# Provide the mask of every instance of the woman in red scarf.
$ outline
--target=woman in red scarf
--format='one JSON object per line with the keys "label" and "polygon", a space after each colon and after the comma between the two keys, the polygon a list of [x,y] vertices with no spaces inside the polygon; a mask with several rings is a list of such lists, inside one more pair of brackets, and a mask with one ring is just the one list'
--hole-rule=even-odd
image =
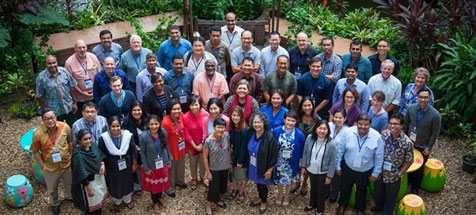
{"label": "woman in red scarf", "polygon": [[254,98],[249,95],[250,89],[248,81],[244,79],[241,79],[235,86],[235,94],[227,99],[227,100],[224,106],[224,113],[229,116],[230,115],[233,108],[237,105],[238,105],[243,109],[246,123],[249,123],[249,121],[251,114],[255,112],[255,110],[259,110],[259,105],[255,98]]}

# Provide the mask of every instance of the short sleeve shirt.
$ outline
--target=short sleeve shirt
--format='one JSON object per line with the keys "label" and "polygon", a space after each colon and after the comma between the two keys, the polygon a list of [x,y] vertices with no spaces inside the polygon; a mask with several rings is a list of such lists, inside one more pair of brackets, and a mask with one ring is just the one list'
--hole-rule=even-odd
{"label": "short sleeve shirt", "polygon": [[297,90],[297,83],[296,79],[294,75],[288,71],[286,71],[285,76],[284,74],[283,78],[279,77],[278,71],[276,71],[266,76],[262,89],[263,91],[270,92],[274,89],[281,89],[283,92],[285,98],[283,99],[287,99],[290,95],[295,94],[296,94]]}
{"label": "short sleeve shirt", "polygon": [[205,45],[205,50],[210,53],[215,57],[218,62],[218,71],[226,77],[226,69],[227,63],[226,65],[227,60],[231,62],[231,52],[228,45],[224,42],[222,40],[216,49],[214,49],[210,41],[208,40]]}
{"label": "short sleeve shirt", "polygon": [[193,82],[193,94],[199,95],[203,102],[203,104],[207,104],[210,98],[223,96],[222,101],[223,105],[225,103],[224,96],[229,93],[228,83],[225,78],[221,73],[215,73],[211,81],[205,72],[197,74]]}
{"label": "short sleeve shirt", "polygon": [[123,49],[122,48],[119,44],[113,42],[111,43],[111,47],[107,52],[104,48],[102,44],[99,44],[93,48],[92,53],[94,53],[97,57],[103,67],[104,61],[104,59],[107,57],[111,57],[115,60],[116,66],[119,65],[122,53],[123,53]]}
{"label": "short sleeve shirt", "polygon": [[136,83],[136,77],[139,72],[146,68],[146,55],[150,53],[152,53],[152,51],[146,48],[142,47],[139,55],[137,56],[133,53],[131,49],[127,50],[121,57],[120,63],[118,67],[125,73],[130,83]]}
{"label": "short sleeve shirt", "polygon": [[[85,91],[93,88],[94,79],[95,75],[101,71],[102,67],[96,56],[94,54],[87,52],[86,55],[86,63],[81,63],[79,58],[74,54],[67,59],[65,63],[65,67],[70,73],[77,82],[80,90]],[[75,90],[72,91],[72,96],[75,101],[84,102],[94,100],[93,95],[89,96],[83,95]],[[87,80],[91,81],[90,88],[87,88],[86,84]]]}
{"label": "short sleeve shirt", "polygon": [[204,142],[203,148],[208,150],[209,162],[209,166],[211,170],[215,171],[226,170],[230,168],[231,164],[231,162],[229,154],[230,140],[229,136],[227,132],[225,132],[222,137],[221,141],[217,141],[213,139],[209,136]]}
{"label": "short sleeve shirt", "polygon": [[[370,90],[370,95],[371,95],[376,91],[382,91],[385,95],[385,100],[383,104],[383,107],[387,107],[388,105],[393,104],[398,106],[401,96],[401,82],[396,78],[392,75],[386,80],[383,79],[382,74],[379,74],[372,76],[369,81],[368,86]],[[371,99],[370,97],[369,100]]]}
{"label": "short sleeve shirt", "polygon": [[236,25],[233,32],[229,32],[227,27],[226,25],[221,27],[221,40],[227,44],[229,46],[230,50],[231,51],[232,51],[236,48],[241,46],[242,44],[241,39],[241,35],[244,30],[244,29]]}
{"label": "short sleeve shirt", "polygon": [[242,64],[242,62],[245,57],[249,57],[253,59],[255,63],[261,63],[261,53],[259,49],[253,46],[251,46],[251,49],[247,52],[245,52],[242,48],[242,46],[239,46],[232,51],[231,65],[233,66],[237,66]]}
{"label": "short sleeve shirt", "polygon": [[77,83],[70,73],[64,68],[57,66],[57,75],[53,76],[47,69],[43,70],[36,78],[36,97],[45,99],[46,106],[51,107],[57,116],[69,113],[72,110],[73,100],[70,92],[70,88],[76,87]]}
{"label": "short sleeve shirt", "polygon": [[402,132],[399,137],[395,140],[393,140],[391,133],[388,129],[382,132],[382,138],[385,144],[384,151],[384,162],[388,161],[392,163],[392,165],[389,171],[383,168],[382,175],[384,183],[392,183],[398,181],[398,174],[403,166],[407,162],[413,162],[414,158],[413,149],[413,143],[407,135]]}
{"label": "short sleeve shirt", "polygon": [[193,82],[194,78],[194,74],[189,72],[183,71],[181,77],[177,76],[174,70],[170,70],[164,75],[164,79],[165,83],[174,89],[175,94],[177,95],[181,95],[183,93],[181,92],[188,94],[189,97],[192,93]]}

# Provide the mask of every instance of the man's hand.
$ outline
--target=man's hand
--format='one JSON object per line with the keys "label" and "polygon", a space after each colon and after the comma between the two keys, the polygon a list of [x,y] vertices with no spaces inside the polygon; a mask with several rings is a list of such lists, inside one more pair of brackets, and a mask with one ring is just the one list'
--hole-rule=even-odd
{"label": "man's hand", "polygon": [[378,177],[375,177],[371,175],[369,177],[369,181],[370,181],[374,182],[378,180]]}
{"label": "man's hand", "polygon": [[425,148],[423,152],[423,153],[425,156],[429,156],[431,153],[430,149],[429,148]]}
{"label": "man's hand", "polygon": [[332,179],[328,177],[326,177],[325,184],[325,185],[329,185],[331,183]]}
{"label": "man's hand", "polygon": [[339,176],[343,175],[342,174],[342,171],[340,170],[336,170],[335,174]]}
{"label": "man's hand", "polygon": [[77,110],[78,109],[77,104],[76,102],[73,102],[72,109],[72,113],[75,114]]}

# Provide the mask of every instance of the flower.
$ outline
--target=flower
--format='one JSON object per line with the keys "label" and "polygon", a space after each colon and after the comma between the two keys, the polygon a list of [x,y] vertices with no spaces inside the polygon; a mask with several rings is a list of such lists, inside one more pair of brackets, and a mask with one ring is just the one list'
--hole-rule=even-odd
{"label": "flower", "polygon": [[13,196],[15,195],[14,190],[12,187],[9,187],[7,190],[8,195]]}
{"label": "flower", "polygon": [[9,195],[9,197],[8,195],[6,199],[9,204],[13,204],[15,200],[14,201],[14,197]]}
{"label": "flower", "polygon": [[21,186],[23,187],[18,187],[16,188],[18,193],[17,194],[16,193],[17,197],[23,197],[21,198],[25,199],[27,195],[28,192],[29,194],[29,189],[25,187],[27,186],[25,185]]}

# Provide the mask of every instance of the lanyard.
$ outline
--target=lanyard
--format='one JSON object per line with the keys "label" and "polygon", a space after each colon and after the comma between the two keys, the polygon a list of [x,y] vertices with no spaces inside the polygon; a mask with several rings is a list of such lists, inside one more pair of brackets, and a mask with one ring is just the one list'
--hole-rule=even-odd
{"label": "lanyard", "polygon": [[361,145],[360,142],[360,138],[359,134],[356,134],[357,142],[358,140],[359,154],[361,151],[361,149],[365,143],[366,139],[367,141],[368,135],[369,134],[366,135],[364,140],[363,141]]}
{"label": "lanyard", "polygon": [[298,56],[297,61],[298,67],[300,67],[302,62],[302,58],[303,59],[301,54],[298,48]]}
{"label": "lanyard", "polygon": [[340,131],[337,131],[337,125],[334,129],[334,133],[333,138],[334,140],[335,138],[342,129],[342,128],[338,130]]}
{"label": "lanyard", "polygon": [[204,54],[203,54],[200,59],[197,65],[195,62],[195,59],[192,59],[192,62],[195,68],[196,73],[198,69],[198,68],[200,65],[204,57]]}
{"label": "lanyard", "polygon": [[211,49],[213,54],[218,61],[218,57],[221,47],[218,47],[217,51],[215,52],[213,48],[213,46]]}
{"label": "lanyard", "polygon": [[140,70],[140,60],[141,56],[139,54],[139,58],[138,60],[134,54],[133,55],[133,56],[136,66],[139,72]]}
{"label": "lanyard", "polygon": [[84,67],[79,58],[75,55],[76,58],[78,62],[83,69],[85,73],[85,78],[89,77],[88,76],[87,69],[88,71],[87,61],[86,59],[85,66],[86,67]]}
{"label": "lanyard", "polygon": [[227,35],[230,45],[230,47],[232,43],[236,34],[236,31],[231,34],[233,35],[231,39],[230,38],[228,33],[225,34]]}
{"label": "lanyard", "polygon": [[319,79],[316,80],[316,86],[313,86],[312,82],[313,82],[312,79],[313,81],[313,77],[310,75],[309,81],[311,88],[311,95],[313,95],[315,90],[315,88],[319,85],[317,83]]}
{"label": "lanyard", "polygon": [[94,126],[95,128],[96,123],[96,119],[94,119],[91,128],[87,122],[86,125],[89,131],[93,137],[95,143],[97,141],[96,137],[96,133],[92,131],[95,131]]}
{"label": "lanyard", "polygon": [[207,76],[206,78],[207,82],[210,89],[210,93],[212,94],[213,92],[213,88],[216,76],[214,74],[213,79],[211,84],[210,86],[210,82],[208,78]]}
{"label": "lanyard", "polygon": [[178,123],[173,122],[174,125],[177,130],[179,135],[179,139],[182,139],[182,135],[180,122],[178,118],[177,121]]}
{"label": "lanyard", "polygon": [[121,147],[122,140],[122,136],[121,135],[118,139],[114,138],[112,138],[113,142],[117,149],[120,149]]}
{"label": "lanyard", "polygon": [[54,148],[57,137],[57,127],[55,130],[54,138],[53,140],[48,132],[48,136],[50,140],[52,143],[52,144]]}
{"label": "lanyard", "polygon": [[111,98],[114,104],[120,109],[122,108],[124,101],[125,96],[125,92],[123,89],[121,92],[121,100],[118,104],[116,97],[115,97],[113,92],[111,90],[110,96],[111,94]]}
{"label": "lanyard", "polygon": [[[160,143],[160,139],[158,135],[157,137],[157,141],[154,141],[154,147],[156,151],[158,157],[159,155]],[[154,139],[154,138],[150,132],[149,130],[149,134],[152,140]]]}
{"label": "lanyard", "polygon": [[[321,149],[324,144],[322,146],[321,144],[315,156],[315,160],[317,160],[319,154]],[[314,142],[316,143],[319,141],[317,140]]]}

